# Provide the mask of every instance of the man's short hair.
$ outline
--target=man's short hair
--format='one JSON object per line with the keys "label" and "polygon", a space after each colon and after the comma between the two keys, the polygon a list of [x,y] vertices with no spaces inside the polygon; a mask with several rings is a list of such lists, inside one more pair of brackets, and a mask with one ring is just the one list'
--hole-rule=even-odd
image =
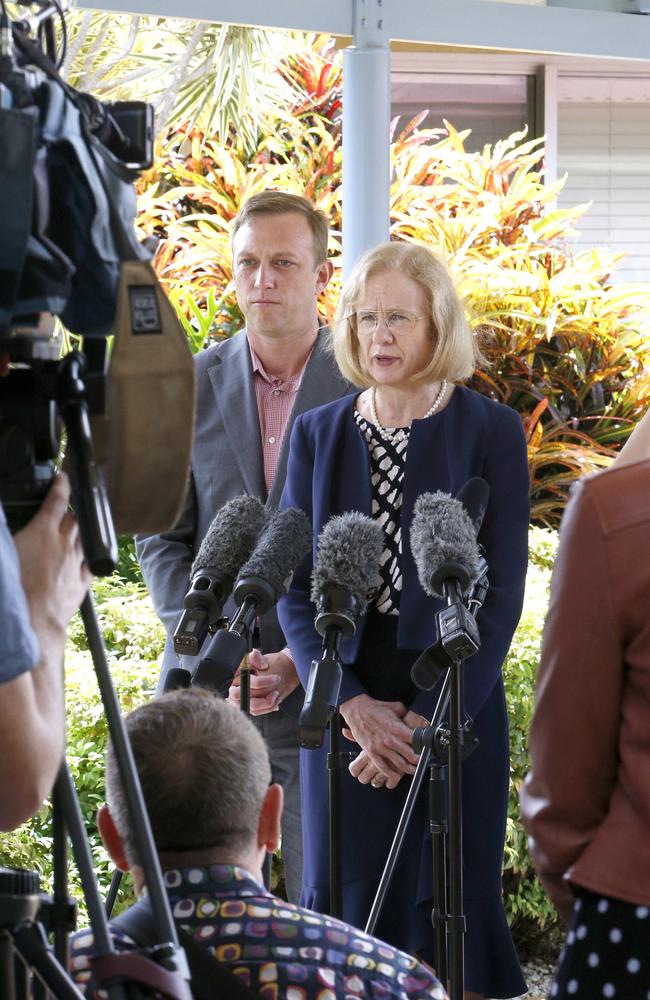
{"label": "man's short hair", "polygon": [[297,212],[305,218],[312,232],[315,261],[317,265],[327,260],[328,249],[329,222],[325,213],[316,207],[306,198],[281,191],[267,190],[253,195],[244,203],[234,221],[232,233],[232,242],[240,228],[256,215],[277,215]]}
{"label": "man's short hair", "polygon": [[[158,852],[179,853],[214,849],[225,854],[238,852],[254,845],[262,804],[272,777],[265,743],[249,719],[233,706],[208,692],[195,689],[173,691],[147,702],[126,715],[125,720]],[[109,808],[130,864],[140,864],[113,747],[109,741],[106,753],[106,792]]]}

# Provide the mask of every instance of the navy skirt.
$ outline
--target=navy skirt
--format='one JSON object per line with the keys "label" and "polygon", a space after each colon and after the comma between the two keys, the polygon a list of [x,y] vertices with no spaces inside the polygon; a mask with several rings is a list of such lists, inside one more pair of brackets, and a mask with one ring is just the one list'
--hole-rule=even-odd
{"label": "navy skirt", "polygon": [[[463,764],[463,855],[464,907],[467,929],[465,937],[465,988],[493,998],[512,997],[524,993],[526,988],[502,904],[501,876],[508,793],[508,734],[503,687],[499,681],[475,721],[473,731],[481,745]],[[341,776],[341,851],[343,919],[355,926],[365,927],[411,779],[405,776],[395,790],[362,785],[344,770]],[[427,782],[425,777],[387,897],[374,932],[377,937],[434,965],[432,920],[432,846],[428,823]],[[329,912],[327,746],[318,751],[301,751],[301,776],[303,807],[304,873],[301,903],[320,912]],[[417,692],[410,678],[410,669],[420,650],[397,649],[397,617],[369,613],[355,669],[367,692],[377,699],[410,704]],[[343,740],[344,748],[355,749],[356,745]],[[434,691],[431,701],[432,711],[437,697]]]}

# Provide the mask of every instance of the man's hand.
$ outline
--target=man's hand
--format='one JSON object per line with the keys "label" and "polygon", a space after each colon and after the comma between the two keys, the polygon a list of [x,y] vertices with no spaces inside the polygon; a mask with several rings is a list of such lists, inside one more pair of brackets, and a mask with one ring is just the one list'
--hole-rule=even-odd
{"label": "man's hand", "polygon": [[[340,710],[346,724],[343,733],[345,737],[358,743],[367,754],[367,758],[383,776],[385,782],[390,782],[392,788],[398,783],[402,775],[414,773],[418,758],[411,749],[412,729],[402,720],[406,714],[406,707],[400,702],[385,702],[376,700],[366,695],[359,695],[340,705]],[[360,764],[364,768],[364,759]]]}
{"label": "man's hand", "polygon": [[[293,660],[288,649],[279,652],[263,654],[255,648],[249,655],[249,664],[251,669],[250,688],[250,715],[258,716],[279,710],[280,703],[300,684]],[[238,669],[229,691],[228,701],[240,707],[240,669]]]}
{"label": "man's hand", "polygon": [[32,626],[41,643],[64,638],[69,620],[82,603],[90,582],[90,573],[84,561],[76,519],[67,510],[70,494],[68,477],[62,473],[54,478],[52,485],[41,507],[28,524],[13,537],[20,563],[21,579],[28,601]]}

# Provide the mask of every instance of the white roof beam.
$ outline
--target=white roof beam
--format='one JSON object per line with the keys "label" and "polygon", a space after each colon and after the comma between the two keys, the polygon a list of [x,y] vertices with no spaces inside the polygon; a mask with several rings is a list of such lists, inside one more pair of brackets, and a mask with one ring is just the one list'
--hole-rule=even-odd
{"label": "white roof beam", "polygon": [[[620,59],[650,59],[650,17],[596,8],[528,5],[489,0],[383,0],[387,34],[391,40],[545,54],[568,54]],[[319,0],[186,0],[180,8],[176,0],[79,0],[80,7],[176,17],[270,28],[318,31],[341,36],[353,35],[353,1],[345,0],[326,3]],[[587,0],[564,0],[577,4]],[[607,0],[607,5],[616,5],[616,0]]]}

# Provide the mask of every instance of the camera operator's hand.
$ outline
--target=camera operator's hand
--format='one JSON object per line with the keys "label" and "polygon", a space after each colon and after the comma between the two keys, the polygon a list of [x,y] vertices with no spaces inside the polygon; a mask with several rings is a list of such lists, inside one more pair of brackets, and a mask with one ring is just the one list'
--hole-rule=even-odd
{"label": "camera operator's hand", "polygon": [[[17,533],[12,544],[3,518],[4,550],[13,562],[17,554],[20,573],[32,634],[32,649],[36,638],[39,650],[37,663],[27,661],[12,675],[12,656],[6,655],[7,663],[2,664],[4,676],[10,677],[0,684],[0,830],[12,829],[33,815],[51,789],[62,758],[65,731],[63,660],[67,624],[81,603],[90,583],[90,574],[84,562],[75,518],[66,511],[70,494],[67,476],[56,477],[41,508],[23,530]],[[3,587],[4,600],[19,603],[14,589],[11,599]]]}
{"label": "camera operator's hand", "polygon": [[67,511],[70,495],[68,476],[62,473],[56,476],[42,506],[25,528],[15,534],[14,539],[19,558],[22,584],[26,594],[30,611],[31,624],[41,643],[63,639],[64,645],[67,625],[83,600],[90,582],[90,573],[84,561],[76,519]]}

